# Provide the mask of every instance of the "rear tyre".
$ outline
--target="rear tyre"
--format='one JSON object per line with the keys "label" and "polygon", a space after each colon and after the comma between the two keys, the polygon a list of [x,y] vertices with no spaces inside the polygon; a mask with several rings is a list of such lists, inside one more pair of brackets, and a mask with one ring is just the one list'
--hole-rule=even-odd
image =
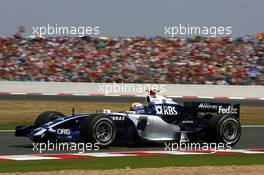
{"label": "rear tyre", "polygon": [[228,114],[229,115],[222,115],[224,116],[219,115],[215,116],[211,119],[211,123],[209,127],[209,133],[212,139],[217,142],[220,143],[222,143],[221,142],[232,146],[236,144],[238,141],[241,135],[241,128],[240,123],[237,119],[237,118],[233,116]]}
{"label": "rear tyre", "polygon": [[54,111],[47,111],[42,113],[37,117],[36,121],[35,119],[35,124],[33,124],[37,127],[41,127],[40,126],[51,121],[60,117],[65,117],[65,115],[63,113]]}
{"label": "rear tyre", "polygon": [[103,147],[107,147],[111,145],[114,141],[116,136],[116,128],[115,124],[109,117],[105,116],[92,116],[87,118],[83,121],[83,122],[80,129],[81,135],[85,142],[97,143],[101,146]]}

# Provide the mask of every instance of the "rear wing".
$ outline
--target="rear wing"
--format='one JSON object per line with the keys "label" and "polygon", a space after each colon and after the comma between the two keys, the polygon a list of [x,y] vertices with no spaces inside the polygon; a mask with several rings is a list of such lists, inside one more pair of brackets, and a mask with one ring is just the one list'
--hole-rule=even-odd
{"label": "rear wing", "polygon": [[231,114],[238,117],[239,119],[240,113],[240,104],[236,104],[220,103],[202,102],[185,102],[184,104],[184,108],[190,110],[190,109],[195,111],[198,112],[208,112],[222,114]]}

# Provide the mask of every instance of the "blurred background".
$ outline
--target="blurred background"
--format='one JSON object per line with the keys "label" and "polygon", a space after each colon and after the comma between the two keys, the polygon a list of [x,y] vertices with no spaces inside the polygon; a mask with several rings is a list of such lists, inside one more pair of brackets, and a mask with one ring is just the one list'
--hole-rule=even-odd
{"label": "blurred background", "polygon": [[[1,2],[0,11],[0,20],[1,24],[0,35],[0,80],[25,81],[89,82],[114,82],[137,83],[203,84],[240,85],[263,85],[264,42],[263,38],[264,24],[260,22],[263,17],[262,9],[264,2],[256,0],[252,1],[243,0],[238,2],[233,0],[215,1],[205,0],[199,1],[151,1],[128,1],[114,0],[110,2],[96,1],[85,1],[81,0],[75,1],[39,1],[29,0],[25,2],[12,0]],[[164,36],[164,27],[177,25],[182,24],[197,26],[231,26],[232,34],[215,38],[204,36],[182,36],[171,38]],[[67,36],[46,36],[40,37],[32,35],[34,26],[44,26],[48,24],[66,26],[100,26],[100,34],[96,36],[77,37]]]}

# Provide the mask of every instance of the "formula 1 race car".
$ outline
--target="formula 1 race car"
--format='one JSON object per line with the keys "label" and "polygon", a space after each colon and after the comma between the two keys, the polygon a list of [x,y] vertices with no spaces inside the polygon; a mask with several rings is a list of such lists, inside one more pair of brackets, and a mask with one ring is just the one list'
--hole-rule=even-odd
{"label": "formula 1 race car", "polygon": [[179,141],[184,142],[194,142],[202,140],[207,142],[222,143],[233,145],[238,142],[241,134],[241,128],[239,120],[240,112],[240,104],[233,105],[224,103],[198,102],[185,102],[182,106],[168,98],[157,94],[156,90],[149,90],[146,96],[146,102],[147,106],[144,106],[144,112],[139,113],[138,111],[112,112],[108,109],[103,110],[95,113],[88,113],[74,114],[70,116],[64,116],[61,112],[48,111],[41,114],[37,117],[34,125],[28,126],[17,126],[15,136],[26,136],[35,142],[56,141],[63,142],[67,141],[74,142],[86,142],[97,143],[102,146],[108,146],[117,143],[130,143],[146,141],[155,142]]}

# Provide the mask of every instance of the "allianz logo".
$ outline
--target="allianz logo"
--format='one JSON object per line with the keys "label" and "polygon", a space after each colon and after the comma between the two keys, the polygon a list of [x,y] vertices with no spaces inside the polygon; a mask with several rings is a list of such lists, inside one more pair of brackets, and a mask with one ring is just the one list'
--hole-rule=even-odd
{"label": "allianz logo", "polygon": [[213,105],[209,103],[202,103],[197,107],[200,109],[218,109],[218,105]]}

